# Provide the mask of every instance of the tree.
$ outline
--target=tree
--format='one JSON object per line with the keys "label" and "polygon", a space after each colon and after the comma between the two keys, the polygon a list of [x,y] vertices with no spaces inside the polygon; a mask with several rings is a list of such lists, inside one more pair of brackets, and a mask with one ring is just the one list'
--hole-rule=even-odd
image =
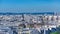
{"label": "tree", "polygon": [[60,32],[58,31],[54,32],[50,33],[52,34],[60,34]]}

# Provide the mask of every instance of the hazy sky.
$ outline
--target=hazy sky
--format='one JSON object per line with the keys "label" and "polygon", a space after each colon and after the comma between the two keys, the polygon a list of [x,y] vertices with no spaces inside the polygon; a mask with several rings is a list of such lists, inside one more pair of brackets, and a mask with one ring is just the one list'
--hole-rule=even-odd
{"label": "hazy sky", "polygon": [[0,12],[20,12],[21,13],[26,12],[24,13],[33,12],[47,12],[45,11],[54,12],[60,12],[60,0],[0,0]]}

